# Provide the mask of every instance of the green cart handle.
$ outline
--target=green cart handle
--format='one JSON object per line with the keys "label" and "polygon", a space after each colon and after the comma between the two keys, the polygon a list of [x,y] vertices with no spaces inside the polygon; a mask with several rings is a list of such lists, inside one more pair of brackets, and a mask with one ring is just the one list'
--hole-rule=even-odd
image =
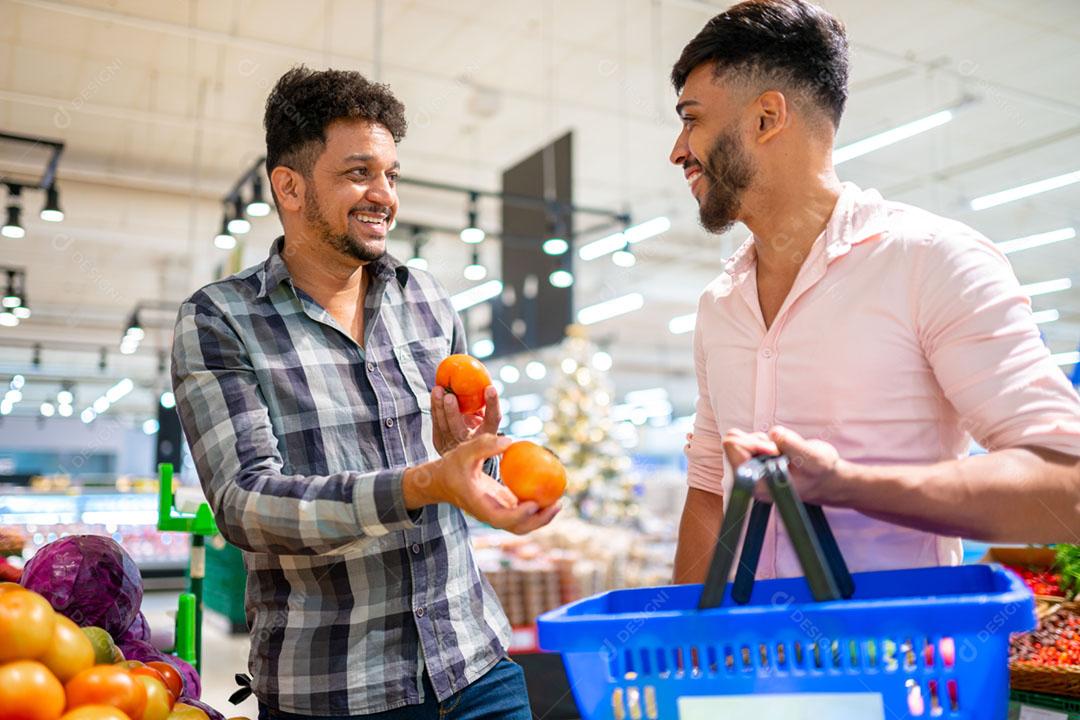
{"label": "green cart handle", "polygon": [[178,611],[176,621],[174,654],[193,665],[201,674],[203,605],[203,582],[205,574],[205,537],[218,535],[218,528],[207,503],[202,503],[194,514],[180,512],[176,509],[173,485],[173,466],[169,463],[161,463],[159,467],[159,486],[158,529],[165,532],[185,532],[191,534],[190,579],[190,592],[181,594],[178,601]]}

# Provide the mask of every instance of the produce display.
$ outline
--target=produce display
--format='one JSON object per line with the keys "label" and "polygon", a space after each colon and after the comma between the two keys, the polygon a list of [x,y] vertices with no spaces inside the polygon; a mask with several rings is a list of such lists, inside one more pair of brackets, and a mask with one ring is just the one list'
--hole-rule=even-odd
{"label": "produce display", "polygon": [[140,609],[143,587],[133,559],[112,539],[89,535],[66,537],[42,548],[25,566],[20,583],[0,583],[0,720],[224,720],[222,715],[199,701],[201,690],[198,675],[190,665],[177,658],[162,653],[148,643],[149,629]]}
{"label": "produce display", "polygon": [[664,585],[671,583],[675,539],[673,528],[642,533],[623,528],[594,525],[576,518],[559,516],[549,525],[527,536],[476,533],[472,540],[479,567],[498,596],[512,626],[531,626],[538,615],[567,603],[610,589]]}
{"label": "produce display", "polygon": [[1010,641],[1010,682],[1013,689],[1069,697],[1080,697],[1080,604],[1074,602],[1080,589],[1080,548],[1073,545],[1059,545],[1052,549],[1036,548],[1021,551],[1019,563],[1010,562],[1007,566],[1021,577],[1038,599],[1038,625],[1034,632],[1014,635]]}
{"label": "produce display", "polygon": [[1073,666],[1080,672],[1080,611],[1074,606],[1060,608],[1041,619],[1035,632],[1018,635],[1012,639],[1010,661],[1032,663],[1037,665],[1062,667]]}

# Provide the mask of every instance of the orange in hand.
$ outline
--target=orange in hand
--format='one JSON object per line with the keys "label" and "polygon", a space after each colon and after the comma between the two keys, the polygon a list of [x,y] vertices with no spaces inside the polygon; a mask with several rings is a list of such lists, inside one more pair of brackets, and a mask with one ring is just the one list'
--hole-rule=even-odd
{"label": "orange in hand", "polygon": [[514,443],[504,452],[500,464],[500,472],[503,482],[520,500],[536,502],[540,507],[547,507],[556,502],[564,493],[567,481],[565,468],[554,453],[530,441],[519,441]]}
{"label": "orange in hand", "polygon": [[460,412],[467,414],[477,413],[485,407],[484,391],[491,383],[491,379],[485,367],[481,362],[466,354],[454,354],[443,360],[437,368],[435,381],[437,385],[442,386],[446,391],[455,395]]}

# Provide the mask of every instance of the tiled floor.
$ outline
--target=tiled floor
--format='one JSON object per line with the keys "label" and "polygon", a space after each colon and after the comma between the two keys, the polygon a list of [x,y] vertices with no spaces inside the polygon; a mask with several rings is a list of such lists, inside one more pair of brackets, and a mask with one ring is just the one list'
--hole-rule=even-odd
{"label": "tiled floor", "polygon": [[[257,716],[257,703],[253,697],[236,706],[230,704],[227,699],[237,688],[234,679],[235,673],[247,673],[248,635],[232,635],[225,630],[225,623],[219,617],[208,613],[203,626],[203,649],[204,667],[201,676],[203,688],[202,699],[228,718],[242,716],[254,720]],[[143,610],[155,635],[163,631],[171,637],[178,592],[154,592],[144,595]]]}

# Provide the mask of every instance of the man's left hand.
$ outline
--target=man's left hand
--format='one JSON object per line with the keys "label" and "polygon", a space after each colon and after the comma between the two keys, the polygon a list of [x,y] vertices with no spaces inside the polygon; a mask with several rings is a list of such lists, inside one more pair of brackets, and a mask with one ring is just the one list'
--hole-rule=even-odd
{"label": "man's left hand", "polygon": [[[736,469],[756,454],[784,454],[789,459],[789,470],[797,492],[804,502],[824,505],[837,504],[838,500],[839,479],[851,465],[841,458],[835,447],[822,440],[807,440],[792,430],[776,425],[767,433],[749,433],[736,429],[730,429],[723,437],[723,445],[731,466]],[[755,490],[756,499],[769,501],[770,497],[766,485],[762,482]]]}
{"label": "man's left hand", "polygon": [[480,434],[486,433],[497,434],[502,417],[498,394],[494,386],[488,386],[485,391],[485,407],[480,412],[467,414],[461,413],[455,396],[440,386],[436,386],[432,391],[431,400],[433,427],[433,443],[440,456],[445,456],[448,452],[462,443]]}

